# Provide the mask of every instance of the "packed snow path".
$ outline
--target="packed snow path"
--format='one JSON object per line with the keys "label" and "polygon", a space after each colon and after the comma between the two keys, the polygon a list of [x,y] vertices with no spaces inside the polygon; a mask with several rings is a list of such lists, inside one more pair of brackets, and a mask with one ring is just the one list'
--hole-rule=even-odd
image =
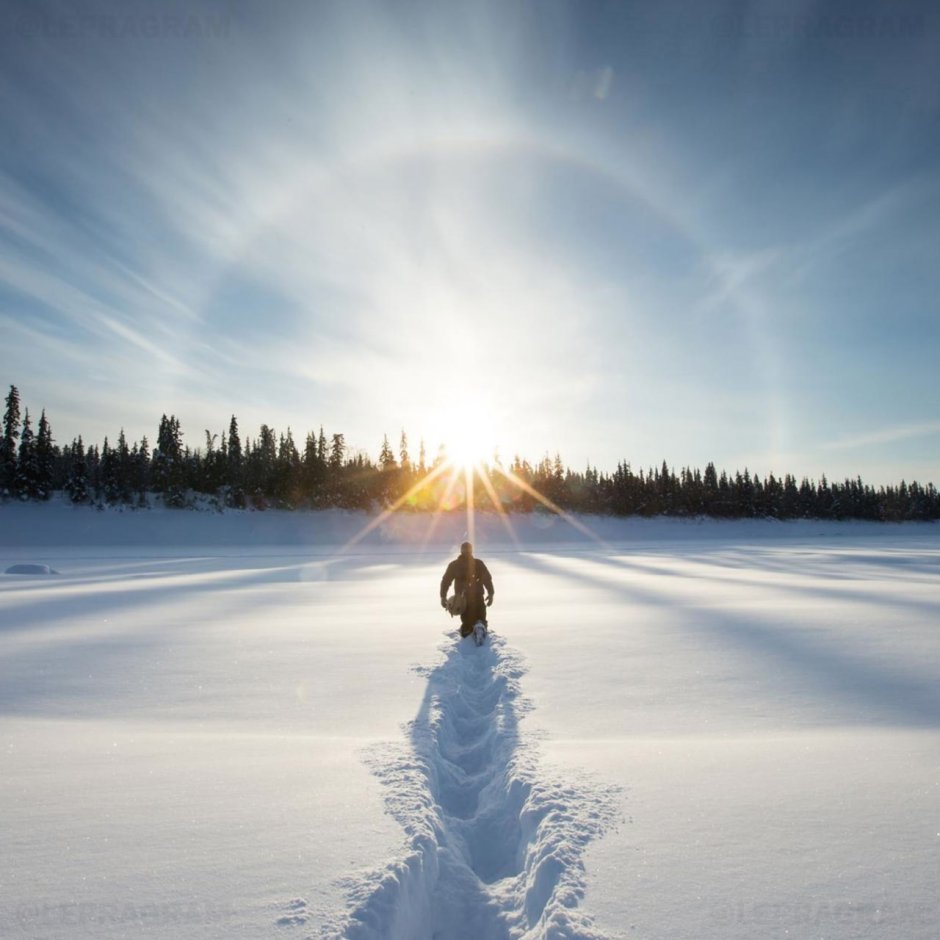
{"label": "packed snow path", "polygon": [[529,706],[520,693],[521,662],[500,637],[491,636],[486,646],[478,648],[468,639],[453,645],[449,641],[444,661],[427,672],[427,687],[418,715],[408,727],[408,745],[404,753],[375,752],[370,761],[388,790],[387,806],[409,836],[409,853],[351,888],[354,910],[334,935],[351,938],[443,937],[472,940],[523,937],[597,938],[589,917],[576,909],[585,891],[582,852],[614,814],[609,795],[539,778],[535,749],[520,732],[519,719]]}

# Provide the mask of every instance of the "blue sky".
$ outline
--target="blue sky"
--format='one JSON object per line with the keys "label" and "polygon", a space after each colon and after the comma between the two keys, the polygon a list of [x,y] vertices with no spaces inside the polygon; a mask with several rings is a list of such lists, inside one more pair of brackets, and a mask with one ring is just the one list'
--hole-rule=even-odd
{"label": "blue sky", "polygon": [[161,412],[175,413],[193,447],[237,413],[244,434],[265,422],[300,437],[321,425],[375,456],[384,433],[425,440],[430,453],[467,421],[505,457],[560,452],[568,464],[705,466],[836,478],[859,474],[872,483],[940,479],[940,315],[940,15],[926,3],[368,3],[336,1],[275,4],[5,4],[0,39],[0,382],[18,384],[26,404],[48,409],[56,439],[154,436]]}

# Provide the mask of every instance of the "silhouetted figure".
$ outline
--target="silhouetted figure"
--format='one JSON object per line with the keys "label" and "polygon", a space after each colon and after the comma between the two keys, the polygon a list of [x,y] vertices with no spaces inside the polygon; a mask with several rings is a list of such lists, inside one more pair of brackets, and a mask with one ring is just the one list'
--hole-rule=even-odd
{"label": "silhouetted figure", "polygon": [[[461,616],[460,636],[465,637],[473,633],[474,624],[481,620],[487,626],[486,608],[493,603],[494,590],[492,578],[485,564],[479,559],[474,557],[471,542],[463,542],[460,548],[460,555],[448,564],[440,585],[441,606]],[[446,595],[453,582],[455,590],[455,595],[449,602]],[[484,601],[484,588],[487,596]]]}

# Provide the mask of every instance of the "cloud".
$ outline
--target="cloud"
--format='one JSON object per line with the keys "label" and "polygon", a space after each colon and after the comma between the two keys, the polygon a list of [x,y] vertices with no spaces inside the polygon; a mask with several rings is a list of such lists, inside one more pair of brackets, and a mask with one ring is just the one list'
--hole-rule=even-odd
{"label": "cloud", "polygon": [[835,221],[825,219],[825,225],[810,238],[781,252],[782,266],[788,279],[795,282],[803,281],[810,274],[832,263],[838,256],[863,247],[866,237],[891,231],[895,238],[906,238],[903,216],[906,210],[913,209],[940,194],[940,186],[935,179],[917,175],[900,182],[896,182],[852,208]]}
{"label": "cloud", "polygon": [[865,449],[909,439],[921,438],[940,434],[940,421],[932,421],[910,424],[901,424],[853,435],[839,435],[835,440],[823,443],[821,447],[826,450],[834,450]]}

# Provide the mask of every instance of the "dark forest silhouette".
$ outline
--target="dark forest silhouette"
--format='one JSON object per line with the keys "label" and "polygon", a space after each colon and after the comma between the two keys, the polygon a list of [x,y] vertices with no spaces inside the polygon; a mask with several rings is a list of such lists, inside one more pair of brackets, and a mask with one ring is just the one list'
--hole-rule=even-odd
{"label": "dark forest silhouette", "polygon": [[162,415],[153,447],[146,437],[129,445],[122,430],[115,441],[86,447],[81,437],[64,446],[55,443],[44,409],[35,428],[28,409],[22,411],[17,387],[11,386],[6,401],[0,445],[0,498],[45,501],[56,491],[64,491],[74,503],[109,504],[146,507],[154,493],[169,507],[193,505],[198,494],[211,499],[219,508],[316,508],[429,510],[462,508],[469,502],[477,508],[528,512],[550,503],[567,512],[620,515],[800,518],[885,520],[935,520],[940,518],[940,497],[933,484],[905,483],[875,489],[858,478],[841,482],[770,475],[763,480],[745,470],[731,475],[709,463],[704,470],[683,468],[678,474],[664,462],[660,467],[636,471],[625,461],[609,474],[590,466],[580,473],[564,465],[559,455],[532,464],[517,456],[505,465],[496,457],[473,476],[444,472],[448,459],[441,449],[429,463],[423,441],[414,460],[403,430],[396,453],[385,436],[376,462],[361,451],[351,451],[341,433],[310,432],[299,447],[290,430],[280,434],[264,423],[255,437],[243,439],[235,416],[220,435],[205,431],[204,448],[186,447],[178,418]]}

